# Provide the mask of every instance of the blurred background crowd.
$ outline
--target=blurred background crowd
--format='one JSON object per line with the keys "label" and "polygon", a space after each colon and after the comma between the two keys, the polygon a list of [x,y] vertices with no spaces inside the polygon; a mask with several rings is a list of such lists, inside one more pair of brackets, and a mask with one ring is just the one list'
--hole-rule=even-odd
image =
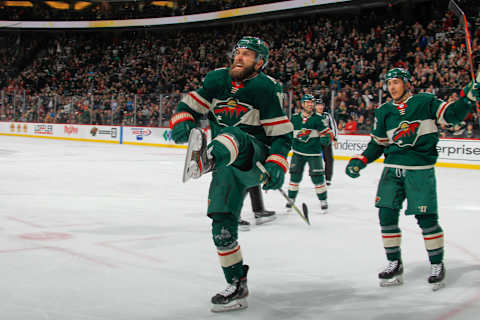
{"label": "blurred background crowd", "polygon": [[[418,6],[408,18],[398,16],[393,6],[348,15],[332,14],[317,14],[222,25],[214,28],[154,29],[83,32],[0,32],[0,121],[96,124],[119,124],[145,126],[166,126],[171,115],[182,94],[199,87],[207,71],[230,65],[232,46],[244,35],[258,36],[266,40],[270,48],[270,58],[265,73],[281,81],[285,91],[284,106],[288,115],[299,111],[301,95],[309,93],[324,102],[337,121],[339,133],[369,133],[375,108],[390,99],[383,78],[389,68],[396,66],[408,69],[412,75],[414,92],[430,92],[446,100],[455,100],[463,86],[471,80],[466,52],[464,31],[454,16],[434,0]],[[186,9],[178,12],[179,6],[156,16],[186,14],[239,7],[272,1],[234,0],[203,3],[192,1],[179,2]],[[479,115],[472,111],[462,124],[454,128],[441,127],[441,135],[446,137],[480,138]],[[476,67],[480,64],[480,1],[465,1],[461,4],[468,9],[475,62]],[[0,19],[37,19],[40,11],[25,9],[2,7],[0,11]],[[123,18],[143,18],[137,3],[128,16],[115,12]],[[41,15],[44,19],[54,19],[47,7]],[[54,16],[58,19],[72,19],[66,16]],[[88,11],[83,18],[87,19],[92,11]]]}

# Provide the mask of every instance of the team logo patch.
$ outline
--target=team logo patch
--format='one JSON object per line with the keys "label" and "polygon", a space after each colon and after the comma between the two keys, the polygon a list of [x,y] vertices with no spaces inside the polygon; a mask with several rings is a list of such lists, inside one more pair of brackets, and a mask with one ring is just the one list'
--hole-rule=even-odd
{"label": "team logo patch", "polygon": [[301,141],[306,143],[310,139],[310,135],[312,131],[313,130],[309,129],[302,128],[302,130],[297,134],[296,138]]}
{"label": "team logo patch", "polygon": [[240,121],[243,116],[251,110],[251,107],[246,104],[244,104],[235,99],[228,99],[230,100],[218,102],[213,108],[213,112],[216,117],[217,121],[221,124],[228,126],[234,126]]}
{"label": "team logo patch", "polygon": [[394,143],[401,147],[407,146],[411,146],[415,145],[416,141],[417,141],[419,136],[418,134],[421,122],[419,121],[415,121],[411,122],[407,121],[402,121],[399,125],[393,132],[392,139]]}

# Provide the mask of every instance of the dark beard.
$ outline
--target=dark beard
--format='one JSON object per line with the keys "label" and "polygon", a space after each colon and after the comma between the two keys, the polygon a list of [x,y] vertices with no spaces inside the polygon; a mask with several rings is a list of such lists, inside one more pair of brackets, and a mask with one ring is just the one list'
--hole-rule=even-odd
{"label": "dark beard", "polygon": [[254,65],[251,66],[247,68],[240,72],[234,72],[232,69],[233,65],[231,65],[229,70],[229,74],[232,80],[236,82],[240,82],[250,77],[256,72],[255,67]]}

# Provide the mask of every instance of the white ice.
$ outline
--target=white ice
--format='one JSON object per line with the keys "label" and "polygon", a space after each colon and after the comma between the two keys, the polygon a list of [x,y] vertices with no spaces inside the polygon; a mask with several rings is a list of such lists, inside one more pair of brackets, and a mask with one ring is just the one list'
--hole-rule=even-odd
{"label": "white ice", "polygon": [[[377,274],[386,262],[382,246],[376,210],[373,205],[382,164],[373,164],[363,171],[360,178],[353,180],[344,174],[345,161],[335,161],[334,185],[329,190],[329,214],[321,215],[312,184],[306,173],[300,188],[298,203],[304,202],[309,206],[312,223],[309,227],[294,213],[284,213],[285,202],[278,191],[270,191],[265,196],[266,207],[278,211],[278,219],[267,225],[253,226],[251,231],[239,235],[245,262],[250,265],[248,309],[224,314],[214,314],[209,311],[211,295],[226,287],[210,232],[210,219],[206,217],[209,175],[182,185],[181,174],[185,149],[160,148],[0,136],[0,320],[74,319],[150,320],[157,319],[430,319],[478,319],[480,312],[480,206],[478,186],[480,170],[437,168],[440,220],[446,234],[446,288],[433,293],[427,283],[429,267],[422,237],[413,217],[401,216],[403,258],[405,266],[405,285],[393,288],[379,288]],[[253,220],[248,199],[243,210],[244,217]]]}

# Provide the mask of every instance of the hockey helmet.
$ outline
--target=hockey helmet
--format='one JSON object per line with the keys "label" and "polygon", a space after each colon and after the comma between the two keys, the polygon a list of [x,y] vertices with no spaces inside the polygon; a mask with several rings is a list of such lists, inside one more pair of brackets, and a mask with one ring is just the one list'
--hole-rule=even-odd
{"label": "hockey helmet", "polygon": [[301,99],[301,101],[302,105],[305,101],[313,101],[315,104],[315,99],[313,95],[309,94],[305,94]]}
{"label": "hockey helmet", "polygon": [[232,56],[234,56],[237,49],[241,48],[245,48],[256,52],[257,56],[257,63],[262,58],[264,62],[261,68],[263,69],[268,63],[269,51],[268,47],[264,41],[257,37],[248,36],[244,36],[238,41],[233,50]]}
{"label": "hockey helmet", "polygon": [[401,79],[404,83],[410,82],[411,80],[411,75],[406,69],[400,68],[393,68],[386,73],[385,77],[385,81],[388,82],[388,80],[395,78]]}

